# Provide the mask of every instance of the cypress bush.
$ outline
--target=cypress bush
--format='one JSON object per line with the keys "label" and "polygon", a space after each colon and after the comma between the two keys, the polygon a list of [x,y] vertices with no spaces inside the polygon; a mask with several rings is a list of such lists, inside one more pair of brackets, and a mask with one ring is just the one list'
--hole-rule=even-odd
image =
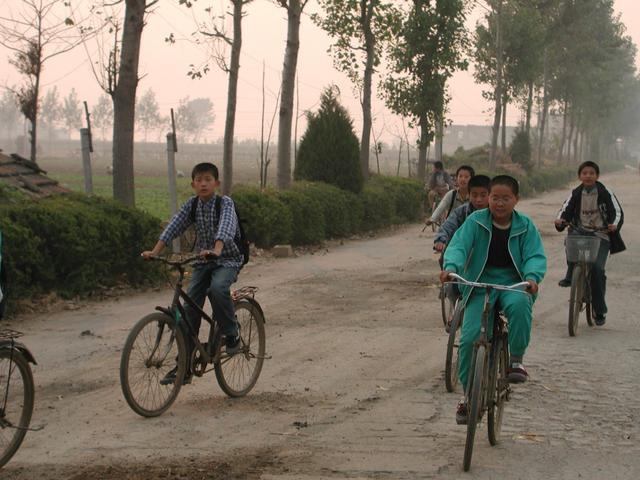
{"label": "cypress bush", "polygon": [[524,129],[518,128],[516,131],[509,149],[509,153],[512,161],[517,164],[521,165],[526,171],[530,171],[532,167],[531,160],[531,145],[529,136]]}
{"label": "cypress bush", "polygon": [[362,175],[359,163],[359,142],[353,128],[353,123],[346,109],[339,103],[335,88],[328,88],[322,93],[320,107],[317,113],[307,113],[308,127],[301,140],[293,177],[297,180],[304,180],[325,182],[356,193],[361,191],[363,183]]}

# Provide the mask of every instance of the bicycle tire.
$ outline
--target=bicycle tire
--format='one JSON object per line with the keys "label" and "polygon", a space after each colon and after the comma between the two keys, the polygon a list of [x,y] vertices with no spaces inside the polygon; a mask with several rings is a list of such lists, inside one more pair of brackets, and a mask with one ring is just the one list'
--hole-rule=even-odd
{"label": "bicycle tire", "polygon": [[461,327],[463,316],[463,310],[460,305],[460,302],[457,302],[453,317],[449,329],[449,334],[447,346],[445,365],[445,385],[448,392],[454,392],[458,383],[458,353],[459,341],[461,333]]}
{"label": "bicycle tire", "polygon": [[[587,280],[584,291],[585,314],[588,326],[592,327],[594,326],[594,322],[592,309],[591,296],[591,282],[589,278]],[[590,272],[587,272],[587,275],[590,275]],[[587,278],[586,274],[584,278]]]}
{"label": "bicycle tire", "polygon": [[222,350],[221,334],[217,336],[218,344],[215,349],[218,360],[214,364],[214,369],[217,381],[224,393],[231,397],[243,397],[255,386],[263,366],[266,345],[264,319],[261,309],[255,304],[246,300],[241,300],[235,303],[236,317],[240,327],[240,336],[244,347],[243,351],[231,356],[226,355]]}
{"label": "bicycle tire", "polygon": [[[10,348],[0,348],[0,389],[2,413],[0,420],[0,467],[4,466],[13,456],[22,444],[31,420],[34,404],[34,384],[32,372],[28,362],[21,352]],[[20,374],[22,390],[16,384],[16,371]],[[13,426],[18,426],[12,431],[12,426],[7,426],[7,422]],[[12,362],[16,367],[9,369]],[[10,432],[5,436],[5,431]],[[4,439],[7,438],[6,445]]]}
{"label": "bicycle tire", "polygon": [[573,269],[570,294],[570,299],[568,328],[570,336],[575,336],[577,335],[580,312],[582,308],[584,284],[582,265],[576,264]]}
{"label": "bicycle tire", "polygon": [[440,300],[441,298],[441,310],[443,322],[445,329],[452,320],[456,307],[457,299],[452,299],[447,296],[444,286],[441,289]]}
{"label": "bicycle tire", "polygon": [[473,451],[476,430],[480,415],[484,405],[483,397],[485,385],[485,361],[486,363],[485,348],[483,345],[479,345],[475,354],[475,359],[473,367],[473,376],[468,403],[467,427],[467,431],[464,454],[463,467],[464,471],[468,471],[470,468]]}
{"label": "bicycle tire", "polygon": [[[120,378],[121,386],[125,399],[134,412],[144,417],[153,417],[161,415],[170,407],[177,397],[183,383],[187,365],[185,340],[182,330],[174,327],[174,320],[164,313],[156,312],[144,317],[135,324],[127,337],[122,354],[120,368]],[[176,378],[173,384],[161,386],[160,382],[173,368],[177,368]],[[141,352],[136,355],[132,356],[136,342],[139,338],[147,352]],[[133,375],[137,368],[142,378],[142,392],[138,393],[135,389],[141,381]],[[154,365],[147,365],[151,353],[161,363]],[[154,401],[156,393],[161,397],[158,402]],[[150,327],[147,335],[145,327]]]}
{"label": "bicycle tire", "polygon": [[498,443],[502,425],[504,406],[507,396],[508,387],[507,376],[508,350],[508,342],[506,336],[501,336],[496,339],[491,351],[492,360],[490,362],[490,377],[488,387],[488,397],[487,399],[488,411],[487,421],[488,425],[488,436],[490,444],[494,446]]}

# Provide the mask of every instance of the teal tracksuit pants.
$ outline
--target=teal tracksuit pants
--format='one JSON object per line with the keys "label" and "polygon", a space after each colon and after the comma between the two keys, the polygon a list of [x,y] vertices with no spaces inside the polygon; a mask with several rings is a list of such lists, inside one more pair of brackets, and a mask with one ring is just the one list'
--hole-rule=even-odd
{"label": "teal tracksuit pants", "polygon": [[[522,357],[529,343],[532,324],[532,310],[533,300],[531,295],[513,291],[492,290],[490,296],[490,302],[493,307],[498,300],[500,310],[505,313],[508,320],[510,354],[515,357]],[[468,378],[472,360],[473,345],[480,335],[481,321],[485,295],[485,289],[475,288],[466,303],[459,347],[459,379],[466,392]],[[515,284],[522,281],[515,269],[511,268],[500,268],[487,266],[481,275],[479,282],[507,285]],[[494,315],[493,308],[489,315],[488,334],[491,335]]]}

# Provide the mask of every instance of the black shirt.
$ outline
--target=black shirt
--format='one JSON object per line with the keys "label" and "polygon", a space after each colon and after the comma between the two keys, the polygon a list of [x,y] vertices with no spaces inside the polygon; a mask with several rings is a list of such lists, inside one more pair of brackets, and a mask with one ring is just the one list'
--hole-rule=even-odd
{"label": "black shirt", "polygon": [[506,229],[501,229],[492,224],[492,232],[487,261],[487,265],[496,267],[505,268],[514,267],[513,261],[508,249],[508,241],[510,233],[510,227]]}

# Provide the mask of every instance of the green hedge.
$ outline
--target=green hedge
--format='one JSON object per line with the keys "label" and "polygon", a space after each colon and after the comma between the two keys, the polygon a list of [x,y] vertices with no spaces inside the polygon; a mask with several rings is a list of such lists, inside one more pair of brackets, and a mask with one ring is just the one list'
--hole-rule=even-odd
{"label": "green hedge", "polygon": [[79,195],[68,195],[35,201],[31,199],[5,204],[0,207],[0,227],[5,237],[4,252],[8,265],[11,298],[17,299],[48,292],[55,292],[64,297],[90,293],[101,287],[113,285],[123,281],[134,285],[157,277],[158,265],[141,261],[140,252],[153,246],[156,242],[160,226],[158,220],[138,210],[127,208],[113,201]]}
{"label": "green hedge", "polygon": [[246,234],[249,240],[259,247],[268,247],[278,244],[290,244],[293,228],[293,216],[290,210],[278,197],[276,191],[268,189],[263,192],[257,187],[249,186],[235,187],[233,198],[239,213],[244,222]]}

